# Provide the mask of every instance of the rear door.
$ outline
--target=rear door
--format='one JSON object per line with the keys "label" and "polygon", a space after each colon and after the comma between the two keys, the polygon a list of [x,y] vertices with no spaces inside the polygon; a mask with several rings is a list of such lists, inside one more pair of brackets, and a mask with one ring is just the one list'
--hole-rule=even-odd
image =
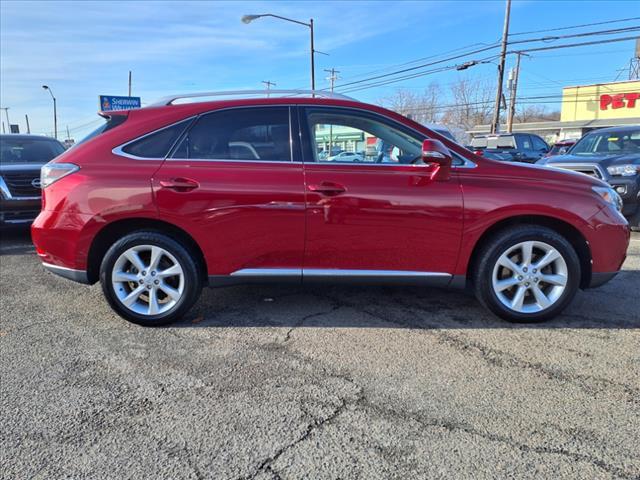
{"label": "rear door", "polygon": [[304,206],[303,173],[297,144],[292,137],[290,108],[286,106],[260,106],[245,108],[235,108],[207,113],[196,118],[153,178],[153,182],[160,218],[182,227],[193,235],[204,252],[211,276],[261,277],[265,275],[300,278],[304,243]]}
{"label": "rear door", "polygon": [[[305,176],[307,195],[305,256],[303,274],[304,280],[316,277],[418,278],[424,278],[429,283],[447,283],[456,263],[462,228],[462,195],[455,173],[449,181],[435,181],[431,179],[435,166],[421,162],[421,135],[379,115],[356,109],[325,107],[308,107],[301,110],[301,123],[305,148]],[[335,147],[350,151],[365,152],[361,161],[352,156],[348,161],[327,161],[318,153]]]}

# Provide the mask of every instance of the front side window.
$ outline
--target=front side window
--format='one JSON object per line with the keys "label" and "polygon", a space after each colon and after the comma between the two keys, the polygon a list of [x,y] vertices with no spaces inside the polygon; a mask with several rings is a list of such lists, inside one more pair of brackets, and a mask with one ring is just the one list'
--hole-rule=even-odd
{"label": "front side window", "polygon": [[538,151],[546,151],[548,150],[548,146],[543,140],[536,136],[531,136],[533,143],[534,149]]}
{"label": "front side window", "polygon": [[308,123],[311,134],[314,161],[324,163],[374,163],[411,164],[421,160],[421,141],[392,126],[365,115],[311,110],[308,115]]}
{"label": "front side window", "polygon": [[171,158],[176,159],[225,160],[248,161],[291,161],[291,151],[289,117],[289,107],[254,107],[252,108],[241,108],[214,112],[201,116],[184,136]]}
{"label": "front side window", "polygon": [[522,149],[527,150],[531,150],[533,149],[530,136],[528,135],[520,135],[518,138],[518,143],[520,144],[519,148]]}
{"label": "front side window", "polygon": [[191,118],[154,132],[128,144],[122,148],[123,152],[136,157],[154,159],[164,159],[180,136],[191,121]]}

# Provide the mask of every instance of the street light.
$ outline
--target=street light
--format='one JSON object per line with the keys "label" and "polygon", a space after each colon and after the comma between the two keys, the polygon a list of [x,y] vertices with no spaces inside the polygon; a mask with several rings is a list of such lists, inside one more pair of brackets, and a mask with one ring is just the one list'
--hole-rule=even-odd
{"label": "street light", "polygon": [[254,14],[250,15],[245,15],[241,17],[241,21],[246,24],[248,24],[257,19],[264,17],[271,17],[294,23],[308,27],[310,30],[310,48],[311,70],[311,87],[312,91],[315,90],[315,75],[314,52],[315,54],[314,45],[314,28],[313,19],[311,18],[308,23],[273,14],[259,14],[257,15]]}
{"label": "street light", "polygon": [[53,100],[54,125],[54,136],[57,140],[57,116],[56,103],[56,99],[51,90],[49,86],[45,85],[41,85],[43,86],[41,87],[49,92]]}

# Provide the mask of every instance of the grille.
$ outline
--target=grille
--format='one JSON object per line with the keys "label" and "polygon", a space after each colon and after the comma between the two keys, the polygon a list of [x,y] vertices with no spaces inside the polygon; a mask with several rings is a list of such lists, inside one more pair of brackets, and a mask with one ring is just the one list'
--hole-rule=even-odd
{"label": "grille", "polygon": [[32,181],[36,178],[39,182],[39,172],[33,172],[31,173],[3,173],[3,177],[8,188],[12,196],[16,198],[25,197],[39,197],[41,194],[40,188],[32,186]]}
{"label": "grille", "polygon": [[602,176],[598,168],[594,167],[578,166],[569,166],[563,165],[559,167],[565,169],[566,169],[582,173],[602,180]]}

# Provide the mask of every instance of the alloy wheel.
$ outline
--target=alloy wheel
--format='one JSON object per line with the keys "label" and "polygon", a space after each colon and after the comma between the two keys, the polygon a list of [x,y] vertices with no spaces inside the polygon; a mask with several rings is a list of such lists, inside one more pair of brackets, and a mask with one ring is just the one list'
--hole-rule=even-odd
{"label": "alloy wheel", "polygon": [[127,250],[120,255],[114,265],[111,277],[112,286],[118,300],[128,309],[138,314],[151,316],[165,313],[174,307],[182,297],[185,285],[185,275],[181,266],[175,256],[163,248],[153,245],[138,245]]}
{"label": "alloy wheel", "polygon": [[492,288],[499,301],[510,310],[520,313],[536,313],[548,309],[560,299],[567,288],[568,276],[568,269],[567,264],[561,253],[551,245],[540,241],[525,241],[508,248],[498,259],[493,269],[492,280]]}

